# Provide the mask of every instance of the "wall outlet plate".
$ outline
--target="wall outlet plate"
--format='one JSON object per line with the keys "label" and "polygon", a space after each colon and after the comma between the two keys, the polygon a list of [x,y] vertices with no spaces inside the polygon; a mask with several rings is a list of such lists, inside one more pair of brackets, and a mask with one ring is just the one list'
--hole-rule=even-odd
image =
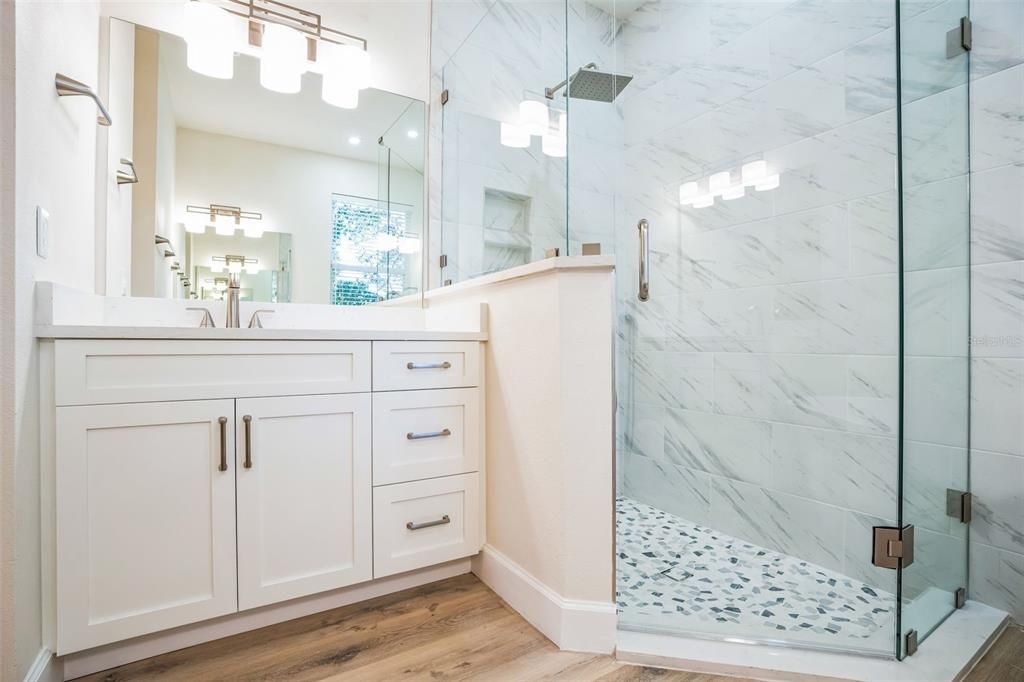
{"label": "wall outlet plate", "polygon": [[48,257],[50,245],[49,214],[44,208],[37,206],[36,213],[36,247],[37,255],[44,259]]}

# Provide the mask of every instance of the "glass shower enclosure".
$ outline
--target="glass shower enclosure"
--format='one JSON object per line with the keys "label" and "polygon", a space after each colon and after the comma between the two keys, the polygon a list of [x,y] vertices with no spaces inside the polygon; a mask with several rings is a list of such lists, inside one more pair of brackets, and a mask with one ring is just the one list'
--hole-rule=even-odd
{"label": "glass shower enclosure", "polygon": [[617,290],[617,582],[620,628],[904,658],[956,608],[967,584],[967,527],[961,520],[968,469],[968,54],[960,40],[968,0],[559,0],[434,3],[432,98],[446,103],[432,114],[431,177],[441,178],[438,196],[430,204],[431,238],[442,258],[429,286],[439,286],[559,253],[579,256],[585,243],[615,257]]}

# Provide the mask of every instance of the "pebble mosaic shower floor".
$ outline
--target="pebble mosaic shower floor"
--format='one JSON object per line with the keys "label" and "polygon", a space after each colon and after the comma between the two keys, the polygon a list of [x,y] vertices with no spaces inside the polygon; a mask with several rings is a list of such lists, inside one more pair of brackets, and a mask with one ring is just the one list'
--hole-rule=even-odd
{"label": "pebble mosaic shower floor", "polygon": [[820,566],[739,540],[628,498],[617,499],[617,595],[618,609],[625,622],[671,624],[682,630],[728,632],[739,635],[785,640],[793,638],[843,645],[851,638],[889,643],[893,630],[895,596]]}

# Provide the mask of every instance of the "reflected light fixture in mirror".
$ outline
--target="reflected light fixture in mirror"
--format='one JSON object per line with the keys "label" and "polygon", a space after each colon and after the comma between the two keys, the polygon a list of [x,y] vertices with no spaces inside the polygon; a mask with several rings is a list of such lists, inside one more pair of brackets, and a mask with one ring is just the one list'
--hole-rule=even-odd
{"label": "reflected light fixture in mirror", "polygon": [[514,148],[528,148],[531,144],[531,136],[528,130],[517,124],[500,122],[500,141],[503,146]]}
{"label": "reflected light fixture in mirror", "polygon": [[263,87],[273,91],[285,94],[293,94],[301,91],[302,75],[306,69],[306,40],[299,32],[279,24],[267,24],[264,28],[262,40],[262,52],[260,62],[260,82]]}
{"label": "reflected light fixture in mirror", "polygon": [[541,102],[530,100],[523,100],[519,106],[519,124],[532,135],[544,135],[548,132],[549,122],[549,113],[548,106]]}
{"label": "reflected light fixture in mirror", "polygon": [[232,34],[233,19],[230,14],[215,6],[196,0],[190,0],[184,6],[184,16],[185,36],[187,47],[187,64],[190,69],[205,76],[221,79],[229,79],[233,77],[234,51],[231,41],[225,38]]}

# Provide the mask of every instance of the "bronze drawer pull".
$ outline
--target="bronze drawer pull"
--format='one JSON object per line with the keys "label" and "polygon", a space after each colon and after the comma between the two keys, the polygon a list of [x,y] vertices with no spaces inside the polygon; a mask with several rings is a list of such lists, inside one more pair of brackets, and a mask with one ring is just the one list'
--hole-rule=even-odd
{"label": "bronze drawer pull", "polygon": [[440,363],[417,363],[409,362],[406,366],[408,370],[427,369],[448,369],[452,367],[451,362],[445,361]]}
{"label": "bronze drawer pull", "polygon": [[252,419],[251,415],[244,415],[243,419],[245,435],[245,452],[244,467],[248,469],[252,467],[251,444],[251,425]]}
{"label": "bronze drawer pull", "polygon": [[407,440],[416,440],[450,436],[452,433],[450,429],[446,428],[441,431],[435,432],[430,432],[418,433],[408,432],[406,436]]}
{"label": "bronze drawer pull", "polygon": [[409,530],[413,531],[430,527],[448,524],[451,522],[449,515],[445,514],[442,518],[437,520],[419,523],[407,522],[406,527]]}
{"label": "bronze drawer pull", "polygon": [[227,462],[227,440],[226,425],[228,421],[226,417],[220,417],[218,420],[220,427],[220,456],[219,471],[227,471],[228,467]]}

